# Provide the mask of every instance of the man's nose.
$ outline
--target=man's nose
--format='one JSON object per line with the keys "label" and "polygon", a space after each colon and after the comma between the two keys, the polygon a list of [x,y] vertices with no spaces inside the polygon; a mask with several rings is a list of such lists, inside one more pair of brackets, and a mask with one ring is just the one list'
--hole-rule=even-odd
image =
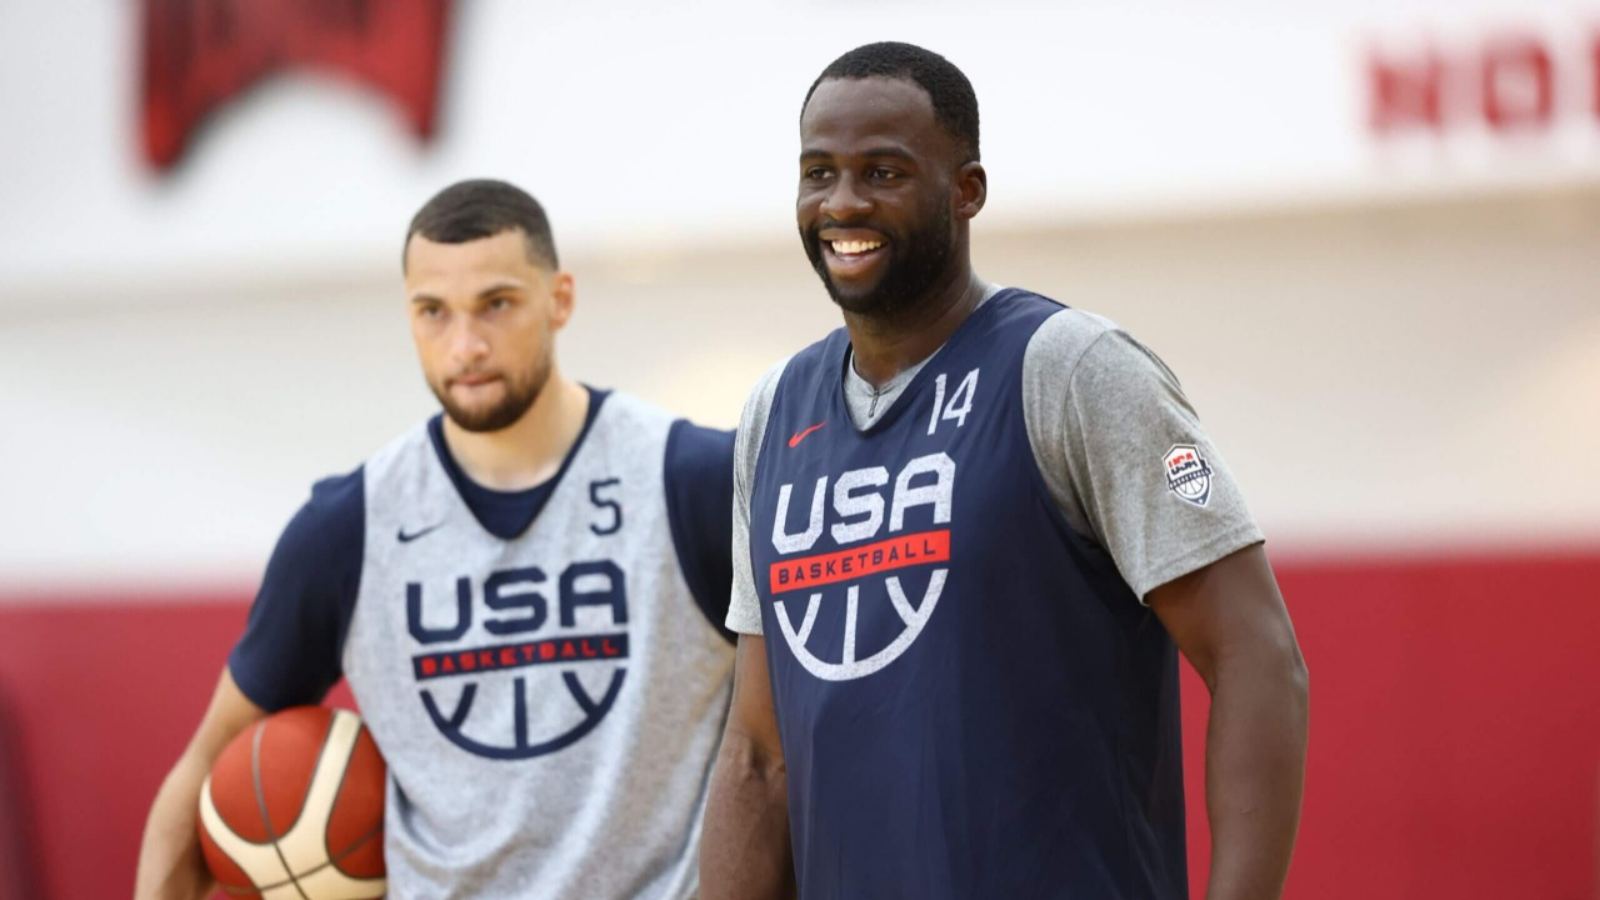
{"label": "man's nose", "polygon": [[460,316],[451,336],[450,353],[458,362],[469,363],[482,359],[488,354],[489,344],[474,317],[468,316]]}
{"label": "man's nose", "polygon": [[824,218],[842,222],[847,222],[863,216],[872,209],[872,201],[859,190],[859,182],[852,176],[846,173],[837,178],[825,195],[820,210]]}

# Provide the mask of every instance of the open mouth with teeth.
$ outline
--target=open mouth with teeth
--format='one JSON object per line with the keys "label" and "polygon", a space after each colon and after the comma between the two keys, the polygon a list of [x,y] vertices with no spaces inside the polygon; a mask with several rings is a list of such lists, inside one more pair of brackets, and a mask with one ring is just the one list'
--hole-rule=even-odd
{"label": "open mouth with teeth", "polygon": [[836,255],[847,257],[861,255],[877,249],[884,245],[879,241],[867,241],[858,240],[854,241],[831,241],[830,245]]}
{"label": "open mouth with teeth", "polygon": [[887,242],[877,239],[833,239],[822,241],[829,270],[834,276],[848,278],[863,274],[886,254]]}

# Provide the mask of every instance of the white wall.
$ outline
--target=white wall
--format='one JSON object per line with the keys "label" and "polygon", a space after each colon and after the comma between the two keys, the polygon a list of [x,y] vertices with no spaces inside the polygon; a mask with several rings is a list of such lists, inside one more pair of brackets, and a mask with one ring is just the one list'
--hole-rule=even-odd
{"label": "white wall", "polygon": [[[649,3],[639,0],[557,5],[506,0],[458,0],[448,50],[440,136],[433,147],[416,147],[386,100],[335,79],[301,72],[274,79],[216,117],[173,177],[157,178],[138,161],[136,2],[8,3],[0,33],[0,110],[9,134],[0,144],[0,303],[27,302],[33,293],[92,283],[112,300],[129,279],[158,284],[187,269],[256,274],[285,265],[335,267],[392,258],[395,226],[440,185],[460,177],[494,173],[526,184],[548,203],[573,249],[604,241],[676,245],[726,237],[775,242],[788,236],[798,105],[810,80],[832,57],[859,43],[893,36],[944,51],[973,77],[982,106],[995,223],[1042,225],[1496,188],[1600,183],[1600,120],[1592,112],[1597,81],[1588,47],[1600,27],[1598,0],[1345,0],[1336,4],[1048,2],[997,0],[978,8],[951,0]],[[1404,57],[1431,40],[1452,58],[1476,59],[1484,40],[1527,33],[1549,46],[1561,78],[1557,119],[1549,130],[1491,139],[1480,122],[1464,121],[1443,136],[1377,140],[1366,130],[1366,53],[1374,46]]]}
{"label": "white wall", "polygon": [[[899,36],[943,49],[970,72],[980,92],[992,194],[975,239],[984,274],[1111,315],[1160,352],[1181,375],[1278,545],[1310,552],[1548,545],[1600,540],[1600,122],[1590,117],[1580,51],[1600,24],[1597,3],[1435,2],[1317,4],[991,4],[982,15],[955,3],[618,4],[553,7],[500,0],[459,0],[441,136],[432,148],[414,148],[381,100],[301,74],[272,81],[215,121],[174,176],[157,180],[135,159],[134,4],[70,0],[7,6],[0,38],[0,282],[0,596],[80,584],[249,583],[313,478],[346,469],[433,407],[411,360],[395,271],[402,223],[429,193],[456,177],[491,173],[520,181],[545,198],[580,288],[580,315],[561,341],[567,370],[595,383],[627,388],[710,423],[732,425],[745,389],[764,368],[838,322],[792,238],[795,107],[815,71],[836,53],[864,40]],[[1363,47],[1406,47],[1430,35],[1458,56],[1508,29],[1540,35],[1563,66],[1562,111],[1553,129],[1506,140],[1468,122],[1441,136],[1377,140],[1363,128]]]}
{"label": "white wall", "polygon": [[1059,238],[1054,261],[1038,250],[1000,266],[1025,283],[1062,284],[1062,299],[1107,311],[1158,351],[1180,375],[1203,417],[1217,432],[1257,511],[1279,542],[1302,551],[1404,551],[1419,548],[1499,549],[1569,544],[1600,539],[1600,342],[1600,191],[1510,198],[1073,232]]}
{"label": "white wall", "polygon": [[[977,253],[984,273],[1114,317],[1158,351],[1180,375],[1278,546],[1313,552],[1533,546],[1600,540],[1600,302],[1600,194],[1574,193],[1426,206],[1061,230],[979,229]],[[372,449],[434,408],[411,359],[396,271],[376,271],[342,282],[189,285],[182,295],[145,298],[128,312],[78,312],[72,303],[0,314],[0,498],[0,586],[29,587],[108,581],[157,583],[253,579],[281,526],[318,476],[352,468]],[[580,289],[579,315],[560,341],[564,368],[591,383],[627,388],[704,421],[731,427],[747,387],[767,366],[837,324],[836,314],[792,241],[776,245],[730,244],[690,255],[574,256]]]}

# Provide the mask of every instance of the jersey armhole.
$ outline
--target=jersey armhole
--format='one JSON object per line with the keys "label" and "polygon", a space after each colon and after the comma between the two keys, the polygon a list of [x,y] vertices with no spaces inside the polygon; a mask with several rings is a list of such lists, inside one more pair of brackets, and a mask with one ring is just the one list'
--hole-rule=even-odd
{"label": "jersey armhole", "polygon": [[343,676],[345,648],[360,589],[366,541],[364,468],[317,483],[311,496],[285,528],[270,559],[244,630],[228,656],[227,669],[248,699],[269,712],[295,705],[320,702]]}
{"label": "jersey armhole", "polygon": [[670,425],[663,457],[663,485],[670,535],[678,567],[695,604],[709,625],[731,646],[738,638],[725,624],[732,584],[730,552],[733,508],[732,469],[733,433],[700,427],[682,418]]}

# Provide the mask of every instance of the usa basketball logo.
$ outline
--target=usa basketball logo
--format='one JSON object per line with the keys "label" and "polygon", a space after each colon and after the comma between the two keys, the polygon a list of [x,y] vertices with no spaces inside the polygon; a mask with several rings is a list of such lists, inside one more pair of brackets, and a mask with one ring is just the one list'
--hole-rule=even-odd
{"label": "usa basketball logo", "polygon": [[1212,479],[1212,469],[1194,445],[1178,444],[1172,446],[1164,456],[1163,463],[1169,490],[1179,498],[1196,506],[1205,507],[1209,501]]}
{"label": "usa basketball logo", "polygon": [[[813,482],[804,528],[789,530],[796,485],[784,484],[779,490],[771,542],[779,555],[766,572],[778,627],[795,659],[812,675],[826,681],[854,680],[878,672],[902,656],[924,631],[936,609],[947,579],[951,548],[951,515],[956,463],[943,451],[914,459],[892,477],[886,466],[850,470],[831,480],[825,476]],[[868,619],[880,625],[887,621],[892,636],[872,644],[860,639]],[[812,553],[825,531],[839,549]],[[837,634],[816,635],[819,620],[831,623]],[[913,518],[929,522],[932,527],[912,527]]]}
{"label": "usa basketball logo", "polygon": [[[494,571],[476,591],[469,576],[456,579],[454,597],[437,596],[415,582],[406,584],[407,623],[411,637],[424,648],[459,643],[471,634],[470,646],[434,649],[412,656],[412,668],[422,704],[436,728],[454,745],[479,756],[502,760],[525,760],[565,749],[595,729],[614,705],[626,677],[628,609],[624,571],[612,560],[576,562],[549,576],[540,566]],[[475,612],[483,618],[474,628]]]}

